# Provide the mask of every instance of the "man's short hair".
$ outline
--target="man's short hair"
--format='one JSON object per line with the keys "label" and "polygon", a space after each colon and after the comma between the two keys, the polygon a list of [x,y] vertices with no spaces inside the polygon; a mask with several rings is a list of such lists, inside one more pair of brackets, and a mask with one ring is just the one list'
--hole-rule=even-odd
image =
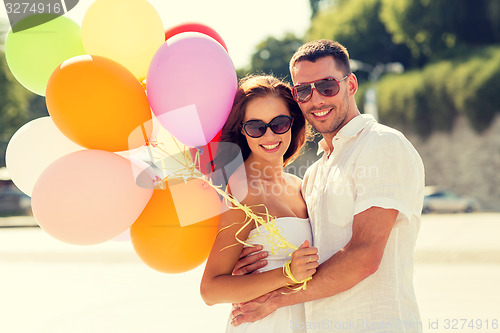
{"label": "man's short hair", "polygon": [[337,42],[329,40],[323,39],[309,42],[304,44],[295,52],[290,61],[290,72],[292,73],[293,68],[298,61],[307,61],[314,62],[322,57],[332,56],[340,68],[345,71],[343,75],[347,75],[351,73],[348,50],[344,46]]}

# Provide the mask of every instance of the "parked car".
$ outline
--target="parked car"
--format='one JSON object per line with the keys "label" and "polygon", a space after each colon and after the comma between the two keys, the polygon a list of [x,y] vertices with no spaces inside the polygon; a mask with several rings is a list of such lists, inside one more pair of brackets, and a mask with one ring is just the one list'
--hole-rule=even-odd
{"label": "parked car", "polygon": [[31,198],[22,192],[14,186],[2,186],[0,189],[0,216],[13,215],[32,215],[31,206]]}
{"label": "parked car", "polygon": [[478,201],[473,198],[461,196],[449,190],[443,189],[437,189],[433,187],[426,187],[426,191],[427,193],[424,198],[423,208],[422,213],[439,212],[464,212],[468,213],[479,210],[480,208]]}

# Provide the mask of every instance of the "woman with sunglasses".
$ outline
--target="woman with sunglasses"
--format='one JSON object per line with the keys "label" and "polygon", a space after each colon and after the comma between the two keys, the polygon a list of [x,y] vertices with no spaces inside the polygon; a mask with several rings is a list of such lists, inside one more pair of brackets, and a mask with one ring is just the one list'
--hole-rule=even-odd
{"label": "woman with sunglasses", "polygon": [[[272,76],[251,76],[241,80],[230,114],[221,132],[220,141],[230,143],[233,149],[220,145],[213,162],[215,170],[223,169],[241,152],[244,161],[229,179],[228,192],[257,214],[267,214],[276,217],[275,224],[281,231],[281,235],[290,243],[296,246],[298,250],[281,250],[273,254],[268,230],[263,227],[255,228],[255,224],[251,223],[242,228],[247,217],[241,209],[230,209],[220,215],[219,231],[207,262],[201,285],[201,295],[208,305],[220,303],[243,303],[285,286],[291,286],[296,283],[284,274],[283,266],[291,257],[290,270],[296,281],[302,281],[314,274],[318,263],[317,249],[312,246],[312,235],[306,207],[300,191],[301,179],[285,172],[284,167],[298,155],[306,137],[306,124],[300,108],[293,98],[290,86]],[[232,327],[230,317],[226,332],[305,332],[305,313],[303,303],[289,307],[285,307],[260,321]],[[240,256],[244,255],[243,246],[237,239],[258,247],[263,250],[259,255],[268,260],[261,262],[265,270],[259,274],[241,275],[231,275]],[[247,194],[242,199],[241,193]],[[225,185],[225,180],[219,184]]]}

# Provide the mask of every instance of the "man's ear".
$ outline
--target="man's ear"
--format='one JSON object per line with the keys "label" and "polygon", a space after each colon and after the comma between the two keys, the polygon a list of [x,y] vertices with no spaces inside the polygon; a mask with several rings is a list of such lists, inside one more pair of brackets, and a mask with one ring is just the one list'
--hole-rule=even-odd
{"label": "man's ear", "polygon": [[348,79],[348,82],[349,96],[354,96],[358,89],[358,83],[357,78],[354,73],[351,73]]}

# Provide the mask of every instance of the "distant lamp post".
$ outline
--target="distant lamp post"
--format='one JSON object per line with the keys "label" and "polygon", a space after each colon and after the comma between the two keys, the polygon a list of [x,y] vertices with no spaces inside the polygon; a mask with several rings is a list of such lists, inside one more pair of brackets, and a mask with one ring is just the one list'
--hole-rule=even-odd
{"label": "distant lamp post", "polygon": [[367,90],[364,97],[365,101],[364,108],[364,113],[373,115],[373,117],[378,121],[378,110],[377,108],[375,84],[380,78],[384,73],[395,73],[400,74],[404,72],[404,67],[400,62],[395,62],[384,64],[378,64],[374,66],[369,64],[364,63],[360,61],[351,59],[350,62],[352,72],[360,71],[364,71],[368,73],[368,77],[370,81],[370,86]]}

